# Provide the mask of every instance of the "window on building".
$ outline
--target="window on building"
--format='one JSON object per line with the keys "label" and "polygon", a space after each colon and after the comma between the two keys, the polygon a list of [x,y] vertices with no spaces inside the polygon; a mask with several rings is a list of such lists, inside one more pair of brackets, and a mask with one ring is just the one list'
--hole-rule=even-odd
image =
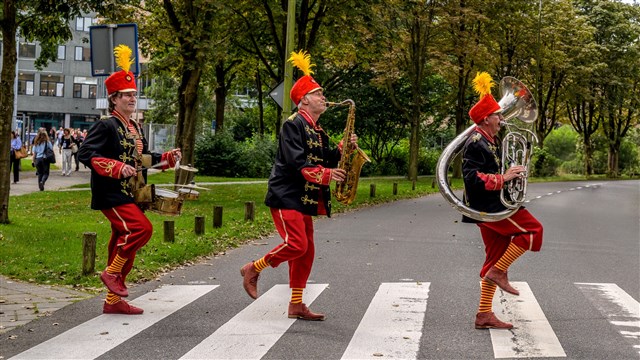
{"label": "window on building", "polygon": [[31,74],[19,73],[18,78],[18,95],[34,95],[34,86],[35,74]]}
{"label": "window on building", "polygon": [[88,77],[74,77],[73,94],[73,98],[84,98],[95,99],[97,90],[97,79]]}
{"label": "window on building", "polygon": [[75,54],[74,59],[77,61],[90,61],[91,51],[91,49],[87,47],[77,46],[75,48]]}
{"label": "window on building", "polygon": [[77,17],[76,19],[76,23],[75,30],[89,32],[90,28],[89,27],[93,25],[93,23],[94,19],[90,17]]}
{"label": "window on building", "polygon": [[57,59],[62,60],[66,59],[66,46],[64,45],[59,45],[58,48],[57,55]]}
{"label": "window on building", "polygon": [[64,75],[42,74],[40,76],[40,96],[63,97],[64,95]]}
{"label": "window on building", "polygon": [[20,42],[18,49],[18,56],[24,58],[36,58],[36,45],[27,43]]}

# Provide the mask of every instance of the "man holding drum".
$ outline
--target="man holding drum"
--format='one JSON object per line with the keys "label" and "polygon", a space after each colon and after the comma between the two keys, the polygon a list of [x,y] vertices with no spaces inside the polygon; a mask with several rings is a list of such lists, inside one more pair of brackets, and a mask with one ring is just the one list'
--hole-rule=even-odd
{"label": "man holding drum", "polygon": [[[142,314],[144,310],[126,303],[122,298],[128,296],[125,280],[133,265],[136,252],[146,244],[152,235],[152,225],[143,212],[134,202],[134,181],[129,180],[138,178],[138,169],[141,165],[141,154],[149,154],[147,143],[137,123],[129,117],[136,111],[137,89],[134,74],[128,70],[133,62],[131,49],[124,45],[119,45],[114,50],[117,64],[122,70],[111,74],[105,81],[108,94],[110,117],[101,119],[92,126],[78,152],[79,160],[91,169],[92,209],[101,210],[111,224],[112,233],[108,247],[108,267],[101,273],[101,279],[108,289],[102,313],[127,314]],[[165,168],[173,167],[181,156],[180,149],[175,149],[162,154],[151,154],[152,163],[166,161]]]}

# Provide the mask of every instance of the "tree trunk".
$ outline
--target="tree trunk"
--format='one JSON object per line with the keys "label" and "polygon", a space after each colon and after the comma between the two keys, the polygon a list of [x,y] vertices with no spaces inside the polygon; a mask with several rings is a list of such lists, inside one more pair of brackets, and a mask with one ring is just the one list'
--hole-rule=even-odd
{"label": "tree trunk", "polygon": [[226,86],[225,77],[226,73],[222,61],[219,61],[216,65],[215,69],[217,85],[215,89],[215,95],[216,109],[215,113],[216,119],[216,133],[219,131],[223,131],[224,127],[224,115],[225,111],[227,90]]}
{"label": "tree trunk", "polygon": [[608,172],[608,177],[613,178],[619,178],[619,167],[618,169],[619,161],[619,144],[614,143],[610,143],[609,147],[608,156],[608,167],[607,174]]}
{"label": "tree trunk", "polygon": [[588,138],[585,138],[583,143],[584,147],[585,157],[584,161],[585,169],[585,176],[589,176],[593,175],[593,147],[591,143],[590,138],[586,137]]}
{"label": "tree trunk", "polygon": [[[180,147],[182,154],[181,164],[194,164],[194,158],[195,133],[197,117],[198,89],[201,77],[201,73],[200,66],[194,66],[192,70],[185,70],[182,74],[182,81],[179,90],[179,110],[176,134],[176,147]],[[184,60],[185,64],[194,63],[188,60]]]}
{"label": "tree trunk", "polygon": [[9,223],[8,209],[9,207],[10,183],[10,172],[9,168],[10,156],[10,138],[14,109],[14,83],[15,81],[17,57],[16,50],[16,2],[13,0],[3,0],[3,7],[2,38],[4,39],[2,48],[3,50],[2,57],[3,61],[2,71],[0,75],[0,139],[2,139],[0,149],[0,192],[0,198],[1,202],[0,211],[0,223],[4,224]]}
{"label": "tree trunk", "polygon": [[420,116],[419,109],[414,109],[413,114],[411,121],[410,150],[409,151],[408,178],[410,180],[417,180],[418,168],[419,149],[420,131]]}

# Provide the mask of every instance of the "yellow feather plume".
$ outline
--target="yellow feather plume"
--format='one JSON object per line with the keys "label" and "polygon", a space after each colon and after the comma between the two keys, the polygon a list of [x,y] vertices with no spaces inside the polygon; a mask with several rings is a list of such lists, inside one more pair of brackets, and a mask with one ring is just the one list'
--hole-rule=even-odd
{"label": "yellow feather plume", "polygon": [[313,74],[311,67],[315,66],[315,64],[311,64],[310,55],[303,50],[300,50],[298,53],[294,52],[291,53],[291,57],[288,60],[296,67],[302,71],[304,75],[308,75]]}
{"label": "yellow feather plume", "polygon": [[491,76],[486,72],[479,72],[476,76],[472,81],[474,90],[481,98],[488,94],[491,94],[491,89],[495,84]]}
{"label": "yellow feather plume", "polygon": [[114,48],[114,53],[117,66],[126,72],[129,72],[131,66],[134,62],[134,58],[132,58],[132,49],[125,45],[121,44]]}

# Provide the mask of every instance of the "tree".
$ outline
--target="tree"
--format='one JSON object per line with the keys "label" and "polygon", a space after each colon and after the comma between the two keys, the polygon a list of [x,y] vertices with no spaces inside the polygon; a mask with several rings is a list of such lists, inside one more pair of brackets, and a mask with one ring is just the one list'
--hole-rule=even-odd
{"label": "tree", "polygon": [[[440,15],[443,6],[439,1],[416,0],[409,1],[399,0],[381,2],[373,6],[373,16],[377,22],[374,28],[378,35],[377,44],[380,52],[376,59],[372,59],[372,65],[378,75],[378,81],[385,89],[393,105],[403,119],[409,123],[410,129],[410,144],[408,178],[416,181],[418,170],[418,159],[420,144],[420,132],[422,124],[425,120],[424,111],[430,97],[431,89],[427,87],[425,81],[433,71],[429,68],[430,54],[436,38],[439,34],[436,20]],[[400,93],[406,90],[408,94],[406,100],[402,100]]]}
{"label": "tree", "polygon": [[125,4],[130,0],[120,1],[76,0],[61,1],[39,0],[3,0],[0,16],[0,25],[2,29],[3,48],[2,59],[2,71],[0,77],[0,138],[3,139],[0,149],[2,153],[0,157],[0,223],[8,223],[9,193],[10,180],[9,167],[10,142],[4,140],[10,138],[14,109],[14,86],[17,60],[16,45],[15,39],[20,35],[28,41],[39,41],[41,52],[35,63],[37,69],[41,69],[50,61],[55,61],[57,54],[57,46],[69,40],[72,35],[69,24],[75,17],[91,12],[98,11],[104,14],[114,13],[120,9],[116,4]]}

